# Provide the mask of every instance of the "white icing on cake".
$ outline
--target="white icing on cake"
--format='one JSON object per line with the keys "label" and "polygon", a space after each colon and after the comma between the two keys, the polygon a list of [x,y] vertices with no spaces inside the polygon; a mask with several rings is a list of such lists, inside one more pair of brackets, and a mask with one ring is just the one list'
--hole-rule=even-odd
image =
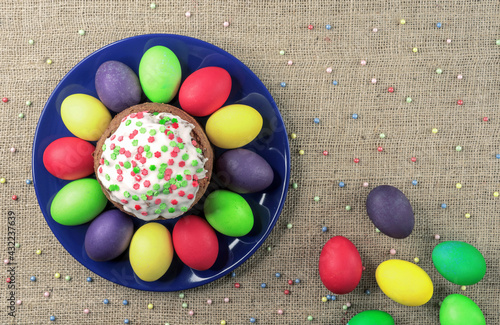
{"label": "white icing on cake", "polygon": [[131,114],[122,119],[120,126],[104,143],[97,175],[103,186],[109,190],[111,200],[123,205],[124,210],[139,218],[147,221],[155,219],[161,216],[168,219],[180,216],[188,210],[194,201],[199,188],[198,181],[206,177],[207,170],[203,167],[208,159],[203,156],[201,149],[195,148],[196,142],[190,134],[196,126],[170,113],[156,113],[140,112]]}

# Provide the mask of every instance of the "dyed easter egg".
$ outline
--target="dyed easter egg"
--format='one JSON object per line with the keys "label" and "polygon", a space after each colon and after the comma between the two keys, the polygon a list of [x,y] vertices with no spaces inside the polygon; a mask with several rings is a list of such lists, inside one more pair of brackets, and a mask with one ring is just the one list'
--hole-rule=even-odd
{"label": "dyed easter egg", "polygon": [[378,284],[382,291],[391,299],[401,304],[408,306],[419,306],[425,304],[430,300],[433,294],[433,285],[431,280],[427,273],[420,267],[412,263],[402,260],[393,259],[382,262],[377,268],[375,276]]}
{"label": "dyed easter egg", "polygon": [[449,281],[455,284],[462,285],[472,285],[480,281],[484,276],[486,272],[486,263],[484,258],[480,252],[473,246],[467,243],[459,241],[445,241],[436,246],[432,253],[432,261],[439,273]]}
{"label": "dyed easter egg", "polygon": [[150,282],[155,281],[162,277],[170,267],[173,257],[173,247],[170,233],[166,227],[159,223],[153,222],[145,224],[138,229],[133,236],[130,244],[129,257],[132,268],[134,272],[141,280]]}
{"label": "dyed easter egg", "polygon": [[487,325],[483,314],[481,310],[474,301],[467,297],[459,294],[450,294],[442,302],[439,313],[440,325]]}
{"label": "dyed easter egg", "polygon": [[354,244],[348,239],[342,236],[336,236],[329,239],[322,249],[319,260],[319,272],[321,280],[327,289],[336,294],[346,294],[354,290],[359,283],[362,273],[362,263],[360,255]]}
{"label": "dyed easter egg", "polygon": [[154,46],[147,50],[142,57],[139,66],[139,77],[140,83],[145,94],[152,102],[161,103],[169,103],[175,96],[180,86],[182,73],[180,63],[175,54],[169,49],[163,46]]}
{"label": "dyed easter egg", "polygon": [[70,182],[61,189],[56,195],[51,203],[50,212],[53,219],[60,224],[68,226],[80,225],[90,221],[102,212],[108,202],[97,180],[88,178],[84,178]]}
{"label": "dyed easter egg", "polygon": [[43,154],[43,163],[45,167],[53,176],[66,180],[74,180],[88,176],[94,172],[93,167],[93,154],[95,147],[88,142],[74,137],[63,137],[54,141],[48,145]]}
{"label": "dyed easter egg", "polygon": [[215,146],[226,149],[232,149],[244,146],[254,140],[262,129],[263,121],[262,117],[259,112],[249,106],[240,104],[234,104],[221,108],[211,115],[206,124],[206,132],[210,140]]}
{"label": "dyed easter egg", "polygon": [[207,220],[211,226],[221,233],[228,236],[237,237],[246,235],[252,230],[254,222],[254,217],[251,208],[244,198],[238,194],[225,190],[216,190],[207,197],[204,204],[204,213]]}
{"label": "dyed easter egg", "polygon": [[368,310],[357,314],[349,321],[347,325],[394,325],[395,323],[393,317],[389,314],[385,312],[378,310]]}
{"label": "dyed easter egg", "polygon": [[85,94],[73,94],[64,99],[61,105],[61,115],[63,122],[70,132],[82,139],[89,141],[97,141],[108,126],[111,120],[111,116],[107,108],[96,98]]}
{"label": "dyed easter egg", "polygon": [[217,175],[223,184],[224,184],[231,190],[238,193],[252,193],[261,191],[267,188],[273,182],[274,174],[270,165],[260,156],[252,151],[244,149],[236,149],[227,151],[220,156],[216,163],[216,169]]}
{"label": "dyed easter egg", "polygon": [[139,103],[141,99],[142,90],[137,76],[132,69],[123,63],[118,61],[105,61],[97,70],[95,77],[95,87],[99,98],[106,107],[112,111],[116,112],[120,112],[125,109]]}
{"label": "dyed easter egg", "polygon": [[182,109],[194,116],[206,116],[211,114],[221,107],[225,103],[229,96],[231,89],[232,82],[229,73],[221,67],[206,67],[196,71],[186,78],[182,84],[179,91],[179,102]]}
{"label": "dyed easter egg", "polygon": [[88,228],[85,236],[84,245],[87,254],[93,261],[109,261],[121,255],[127,248],[133,235],[134,227],[131,217],[117,209],[113,209],[102,213],[94,219]]}
{"label": "dyed easter egg", "polygon": [[217,258],[219,249],[218,240],[215,232],[212,227],[208,224],[206,220],[194,215],[187,215],[178,220],[173,230],[172,235],[174,248],[176,253],[184,264],[196,270],[203,271],[208,269],[213,266]]}
{"label": "dyed easter egg", "polygon": [[382,185],[372,189],[367,198],[366,205],[368,216],[376,227],[383,233],[392,238],[404,238],[410,235],[414,227],[415,220],[411,204],[404,194],[398,189],[392,186],[386,185]]}

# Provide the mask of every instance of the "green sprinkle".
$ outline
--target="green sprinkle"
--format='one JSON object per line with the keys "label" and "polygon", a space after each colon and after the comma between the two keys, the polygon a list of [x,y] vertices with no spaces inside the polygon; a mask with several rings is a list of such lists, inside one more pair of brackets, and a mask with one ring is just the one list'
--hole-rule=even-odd
{"label": "green sprinkle", "polygon": [[183,155],[182,154],[182,159],[185,161],[189,159],[189,155],[187,153]]}
{"label": "green sprinkle", "polygon": [[107,174],[106,173],[105,178],[108,182],[110,180],[110,176]]}
{"label": "green sprinkle", "polygon": [[126,190],[123,194],[125,198],[129,198],[130,197],[130,193],[127,191]]}
{"label": "green sprinkle", "polygon": [[152,136],[156,135],[157,132],[155,131],[157,130],[151,129],[149,132],[150,135]]}
{"label": "green sprinkle", "polygon": [[147,158],[152,158],[153,155],[152,152],[147,152],[146,155]]}
{"label": "green sprinkle", "polygon": [[131,167],[131,163],[129,161],[125,161],[127,162],[124,162],[124,167],[127,169]]}
{"label": "green sprinkle", "polygon": [[135,146],[139,145],[138,144],[138,140],[136,139],[132,141],[132,145]]}
{"label": "green sprinkle", "polygon": [[146,129],[141,127],[139,130],[140,133],[142,134],[146,133]]}
{"label": "green sprinkle", "polygon": [[436,73],[438,74],[442,74],[443,70],[442,72],[442,69],[438,68],[437,70],[436,68]]}
{"label": "green sprinkle", "polygon": [[157,191],[158,190],[160,189],[160,185],[158,184],[154,184],[153,187],[153,189]]}
{"label": "green sprinkle", "polygon": [[162,133],[164,133],[166,129],[166,127],[162,125],[162,126],[159,127],[159,131]]}
{"label": "green sprinkle", "polygon": [[125,125],[127,126],[131,124],[131,120],[126,120]]}
{"label": "green sprinkle", "polygon": [[175,147],[177,146],[177,142],[175,141],[171,141],[170,144],[170,146]]}
{"label": "green sprinkle", "polygon": [[161,162],[160,167],[165,170],[168,166],[166,163],[162,163]]}
{"label": "green sprinkle", "polygon": [[132,198],[133,200],[138,201],[139,199],[140,198],[136,195],[133,195]]}
{"label": "green sprinkle", "polygon": [[150,196],[154,195],[153,194],[153,190],[148,190],[146,194]]}
{"label": "green sprinkle", "polygon": [[320,197],[319,196],[315,196],[314,199],[314,201],[318,202],[320,199]]}
{"label": "green sprinkle", "polygon": [[166,121],[165,119],[161,119],[159,122],[159,124],[164,125]]}
{"label": "green sprinkle", "polygon": [[460,146],[456,146],[456,148],[455,148],[457,152],[461,151],[462,149],[462,147]]}
{"label": "green sprinkle", "polygon": [[175,182],[175,186],[178,188],[182,187],[181,184],[181,182],[177,181],[179,182]]}
{"label": "green sprinkle", "polygon": [[104,162],[105,165],[108,166],[109,166],[109,161],[105,159]]}
{"label": "green sprinkle", "polygon": [[163,194],[167,194],[168,195],[169,194],[169,190],[168,189],[164,189],[163,192]]}
{"label": "green sprinkle", "polygon": [[133,168],[133,172],[137,174],[140,172],[140,168],[136,166],[136,167]]}
{"label": "green sprinkle", "polygon": [[294,226],[290,223],[287,224],[287,229],[292,229],[293,227]]}
{"label": "green sprinkle", "polygon": [[160,209],[156,209],[154,212],[157,214],[160,214],[162,211]]}
{"label": "green sprinkle", "polygon": [[159,112],[154,112],[151,114],[155,116],[159,115]]}
{"label": "green sprinkle", "polygon": [[117,155],[114,153],[113,152],[110,156],[111,159],[116,160]]}
{"label": "green sprinkle", "polygon": [[152,171],[154,171],[156,168],[156,166],[154,165],[150,165],[149,169]]}
{"label": "green sprinkle", "polygon": [[386,137],[384,133],[382,133],[378,136],[382,139],[384,139]]}
{"label": "green sprinkle", "polygon": [[190,175],[191,174],[190,170],[186,169],[185,171],[184,169],[184,175]]}
{"label": "green sprinkle", "polygon": [[168,206],[164,203],[161,203],[159,206],[160,209],[163,210]]}
{"label": "green sprinkle", "polygon": [[180,181],[183,179],[183,176],[178,174],[177,176],[176,174],[176,179]]}
{"label": "green sprinkle", "polygon": [[170,185],[175,183],[175,179],[173,178],[171,178],[168,183],[170,184]]}
{"label": "green sprinkle", "polygon": [[142,194],[141,197],[142,200],[146,201],[147,199],[147,198],[146,194]]}
{"label": "green sprinkle", "polygon": [[178,121],[176,118],[172,118],[172,123],[177,123]]}
{"label": "green sprinkle", "polygon": [[178,143],[177,145],[179,148],[180,149],[184,149],[184,144],[182,143]]}
{"label": "green sprinkle", "polygon": [[106,146],[104,143],[102,146],[102,151],[105,151],[106,150]]}
{"label": "green sprinkle", "polygon": [[346,211],[350,211],[351,210],[351,206],[348,205],[345,207]]}
{"label": "green sprinkle", "polygon": [[202,150],[200,148],[196,148],[196,152],[200,154],[202,154]]}
{"label": "green sprinkle", "polygon": [[120,190],[120,187],[119,186],[115,184],[115,190],[118,191]]}
{"label": "green sprinkle", "polygon": [[136,127],[137,126],[139,127],[143,125],[143,123],[139,121],[137,121],[136,123]]}
{"label": "green sprinkle", "polygon": [[196,170],[196,173],[200,173],[203,172],[204,169],[202,168],[200,168]]}
{"label": "green sprinkle", "polygon": [[153,196],[158,196],[159,195],[159,191],[154,191]]}
{"label": "green sprinkle", "polygon": [[293,183],[292,186],[295,190],[296,189],[298,188],[298,184],[297,183]]}
{"label": "green sprinkle", "polygon": [[164,144],[161,148],[162,153],[163,152],[167,152],[168,151],[168,147],[165,145]]}
{"label": "green sprinkle", "polygon": [[172,207],[168,209],[168,212],[173,213],[175,212],[175,208],[173,207]]}
{"label": "green sprinkle", "polygon": [[173,134],[173,132],[169,130],[167,133],[167,135]]}
{"label": "green sprinkle", "polygon": [[116,164],[115,167],[116,170],[119,170],[120,169],[120,165],[118,164]]}
{"label": "green sprinkle", "polygon": [[147,152],[150,150],[150,146],[149,145],[145,145],[144,147],[144,151]]}
{"label": "green sprinkle", "polygon": [[192,160],[191,165],[193,166],[197,166],[198,164],[198,160]]}
{"label": "green sprinkle", "polygon": [[179,209],[183,212],[187,212],[188,208],[186,207],[182,207]]}
{"label": "green sprinkle", "polygon": [[159,172],[157,176],[158,179],[163,179],[164,177],[164,173],[163,172]]}
{"label": "green sprinkle", "polygon": [[181,187],[186,187],[188,184],[187,180],[183,180],[181,183]]}

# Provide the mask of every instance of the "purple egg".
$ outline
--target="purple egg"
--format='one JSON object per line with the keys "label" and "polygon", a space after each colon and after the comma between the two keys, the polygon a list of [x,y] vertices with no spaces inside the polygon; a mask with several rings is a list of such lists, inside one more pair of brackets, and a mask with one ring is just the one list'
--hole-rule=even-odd
{"label": "purple egg", "polygon": [[108,261],[117,257],[125,251],[128,247],[134,231],[133,223],[130,217],[126,214],[117,209],[113,209],[102,213],[92,221],[86,233],[84,245],[88,256],[95,261]]}
{"label": "purple egg", "polygon": [[258,192],[264,190],[273,182],[274,174],[270,165],[259,155],[249,150],[243,149],[235,149],[227,151],[218,158],[216,165],[216,170],[218,178],[231,190],[241,194]]}
{"label": "purple egg", "polygon": [[119,112],[131,106],[138,104],[141,99],[142,90],[137,76],[131,68],[124,64],[118,61],[105,61],[97,70],[95,78],[95,85],[98,96],[102,103],[109,109],[115,112]]}
{"label": "purple egg", "polygon": [[410,235],[414,227],[415,220],[411,204],[404,194],[398,189],[392,186],[387,185],[383,185],[375,188],[370,192],[367,198],[366,204],[368,216],[376,227],[383,233],[390,237],[399,239],[404,238]]}

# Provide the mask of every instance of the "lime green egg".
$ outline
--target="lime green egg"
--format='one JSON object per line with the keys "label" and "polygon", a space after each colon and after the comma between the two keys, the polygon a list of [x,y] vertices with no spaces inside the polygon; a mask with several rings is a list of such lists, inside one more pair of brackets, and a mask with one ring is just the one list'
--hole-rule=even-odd
{"label": "lime green egg", "polygon": [[218,190],[211,193],[206,199],[204,205],[204,211],[206,219],[212,227],[221,233],[228,236],[237,237],[246,235],[252,230],[254,223],[254,217],[250,206],[242,196],[233,192],[225,190]]}
{"label": "lime green egg", "polygon": [[444,299],[441,305],[439,313],[440,325],[485,325],[486,323],[484,316],[481,310],[474,301],[467,297],[459,294],[451,294]]}
{"label": "lime green egg", "polygon": [[436,246],[432,253],[432,260],[434,265],[440,274],[449,281],[455,284],[462,285],[472,285],[480,281],[485,276],[486,270],[486,262],[480,251],[473,246],[467,243],[459,241],[445,241]]}
{"label": "lime green egg", "polygon": [[356,315],[349,321],[347,325],[393,325],[395,324],[394,320],[391,315],[385,312],[378,310],[366,310]]}
{"label": "lime green egg", "polygon": [[61,117],[65,126],[67,127],[69,131],[79,138],[89,141],[97,141],[101,136],[108,126],[111,120],[111,116],[107,108],[103,105],[101,101],[94,97],[84,94],[73,94],[64,99],[61,105]]}
{"label": "lime green egg", "polygon": [[107,203],[107,199],[103,193],[101,188],[96,179],[85,178],[70,182],[61,189],[56,195],[51,203],[50,212],[53,219],[60,224],[67,226],[81,225],[92,220],[103,211]]}
{"label": "lime green egg", "polygon": [[169,103],[175,96],[180,86],[182,74],[181,65],[176,55],[169,48],[162,46],[154,46],[147,50],[142,57],[139,66],[139,78],[142,89],[147,97],[153,102],[160,103]]}

